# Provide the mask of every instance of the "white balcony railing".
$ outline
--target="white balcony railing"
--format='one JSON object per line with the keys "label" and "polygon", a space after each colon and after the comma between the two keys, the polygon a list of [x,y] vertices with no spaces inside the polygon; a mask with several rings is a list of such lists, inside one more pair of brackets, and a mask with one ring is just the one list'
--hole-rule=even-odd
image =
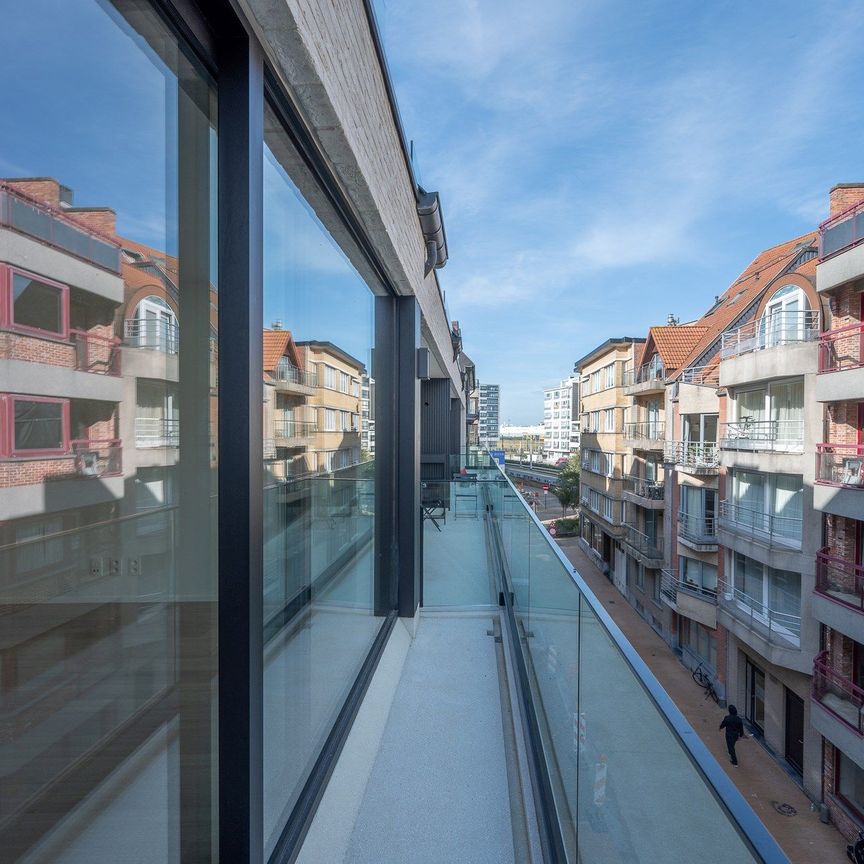
{"label": "white balcony railing", "polygon": [[766,639],[769,643],[796,648],[800,646],[801,615],[771,608],[761,601],[728,583],[721,583],[719,587],[720,591],[720,605],[749,629]]}
{"label": "white balcony railing", "polygon": [[820,313],[816,311],[782,311],[765,314],[762,318],[752,321],[722,335],[721,356],[723,360],[756,351],[793,344],[818,341],[820,333]]}
{"label": "white balcony railing", "polygon": [[136,447],[141,448],[174,447],[179,446],[179,419],[171,418],[135,417],[135,435]]}
{"label": "white balcony railing", "polygon": [[734,501],[726,500],[720,502],[719,523],[721,528],[732,533],[748,537],[765,545],[785,547],[795,549],[801,549],[803,524],[801,515],[788,516],[769,513]]}
{"label": "white balcony railing", "polygon": [[743,417],[736,420],[721,424],[721,449],[784,452],[803,452],[804,444],[804,420],[755,420],[751,417]]}
{"label": "white balcony railing", "polygon": [[679,465],[684,469],[694,471],[716,472],[719,467],[719,449],[717,444],[712,442],[707,443],[680,441],[666,441],[664,448],[664,460],[668,463]]}
{"label": "white balcony railing", "polygon": [[168,354],[177,354],[179,350],[179,327],[177,323],[162,319],[144,319],[137,318],[124,320],[124,339],[128,346],[153,350]]}

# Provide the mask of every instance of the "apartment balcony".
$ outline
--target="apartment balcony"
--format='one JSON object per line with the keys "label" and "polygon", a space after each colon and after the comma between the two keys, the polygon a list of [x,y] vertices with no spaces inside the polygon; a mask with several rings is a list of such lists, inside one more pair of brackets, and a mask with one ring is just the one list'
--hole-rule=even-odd
{"label": "apartment balcony", "polygon": [[707,552],[717,552],[718,542],[716,534],[716,520],[714,516],[687,513],[679,510],[678,517],[678,542],[694,551]]}
{"label": "apartment balcony", "polygon": [[864,446],[856,444],[822,443],[817,445],[816,481],[814,487],[814,508],[821,511],[860,520],[864,503]]}
{"label": "apartment balcony", "polygon": [[780,453],[804,453],[804,420],[754,420],[749,417],[743,417],[736,421],[732,421],[721,424],[720,445],[721,450],[750,451]]}
{"label": "apartment balcony", "polygon": [[310,396],[315,394],[318,383],[318,377],[316,373],[302,370],[286,364],[278,365],[273,374],[274,383],[277,391]]}
{"label": "apartment balcony", "polygon": [[864,627],[864,566],[830,554],[830,550],[827,546],[818,552],[816,558],[816,581],[812,604],[814,617],[822,623],[855,639],[859,639]]}
{"label": "apartment balcony", "polygon": [[659,568],[664,560],[664,542],[662,536],[649,536],[641,532],[635,526],[624,524],[623,540],[628,552],[634,556],[639,562],[650,568]]}
{"label": "apartment balcony", "polygon": [[864,323],[858,322],[821,334],[819,346],[819,374],[816,379],[815,393],[817,401],[826,402],[844,401],[859,399],[864,391]]}
{"label": "apartment balcony", "polygon": [[773,312],[722,335],[721,360],[719,371],[719,384],[725,388],[762,380],[812,373],[816,370],[821,315],[819,311]]}
{"label": "apartment balcony", "polygon": [[717,475],[719,471],[720,461],[719,449],[716,443],[696,443],[677,441],[666,441],[663,450],[665,463],[674,465],[676,470],[686,473],[703,476]]}
{"label": "apartment balcony", "polygon": [[135,417],[135,436],[136,448],[142,449],[155,448],[175,448],[179,446],[179,419],[159,417]]}
{"label": "apartment balcony", "polygon": [[816,281],[817,291],[824,292],[830,291],[864,275],[864,246],[861,245],[864,240],[864,206],[859,204],[823,222],[819,229],[820,237],[820,260],[816,270]]}
{"label": "apartment balcony", "polygon": [[661,599],[679,614],[696,621],[712,629],[716,628],[717,608],[716,590],[704,588],[696,584],[680,579],[678,575],[664,568],[661,572]]}
{"label": "apartment balcony", "polygon": [[864,761],[864,689],[857,685],[853,681],[830,666],[826,651],[815,658],[812,673],[812,702],[814,709],[811,713],[811,722],[815,729],[859,764]]}
{"label": "apartment balcony", "polygon": [[631,475],[624,478],[622,498],[631,503],[644,508],[654,510],[663,510],[665,506],[665,485],[663,481],[649,480]]}
{"label": "apartment balcony", "polygon": [[274,424],[274,437],[276,446],[287,448],[301,447],[307,444],[318,431],[317,423],[313,421],[300,421],[292,420],[276,420]]}
{"label": "apartment balcony", "polygon": [[691,367],[682,370],[679,379],[680,384],[715,388],[719,387],[719,363],[714,365]]}
{"label": "apartment balcony", "polygon": [[724,545],[731,546],[746,554],[750,554],[747,548],[736,542],[736,538],[744,538],[767,548],[782,550],[800,550],[802,541],[803,521],[801,516],[786,516],[767,513],[730,500],[720,501],[719,524],[720,531],[732,536],[726,539],[721,535],[720,540]]}
{"label": "apartment balcony", "polygon": [[642,421],[624,423],[624,446],[642,450],[660,451],[664,450],[665,428],[665,422],[661,421]]}
{"label": "apartment balcony", "polygon": [[809,658],[802,657],[800,649],[801,615],[770,608],[763,603],[728,583],[721,582],[718,586],[718,619],[739,639],[753,648],[771,663],[804,672],[809,672]]}
{"label": "apartment balcony", "polygon": [[665,389],[665,369],[647,364],[635,369],[626,370],[623,375],[622,386],[625,395],[642,395],[663,393]]}

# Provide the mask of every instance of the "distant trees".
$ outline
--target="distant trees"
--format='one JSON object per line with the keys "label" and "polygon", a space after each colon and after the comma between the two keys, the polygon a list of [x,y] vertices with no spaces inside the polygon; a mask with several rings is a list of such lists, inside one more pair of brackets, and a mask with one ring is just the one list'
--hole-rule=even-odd
{"label": "distant trees", "polygon": [[578,457],[574,454],[561,469],[558,480],[554,489],[554,493],[559,501],[565,517],[569,508],[575,509],[579,504],[580,468]]}

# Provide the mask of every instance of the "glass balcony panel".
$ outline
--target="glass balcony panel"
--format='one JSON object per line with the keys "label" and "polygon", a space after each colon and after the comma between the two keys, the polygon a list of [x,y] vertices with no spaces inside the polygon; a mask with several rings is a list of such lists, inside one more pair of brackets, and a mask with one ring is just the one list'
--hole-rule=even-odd
{"label": "glass balcony panel", "polygon": [[864,737],[864,689],[855,684],[850,678],[833,668],[830,664],[827,652],[822,652],[814,661],[812,688],[813,698],[827,710],[858,734]]}
{"label": "glass balcony panel", "polygon": [[721,358],[726,359],[756,351],[788,345],[816,341],[820,336],[820,312],[808,310],[772,310],[760,318],[735,329],[722,334]]}
{"label": "glass balcony panel", "polygon": [[816,569],[816,591],[833,600],[860,611],[864,612],[864,566],[831,554],[827,547],[817,552]]}
{"label": "glass balcony panel", "polygon": [[819,369],[820,373],[835,372],[858,368],[864,365],[864,323],[854,323],[843,327],[823,333],[820,338]]}
{"label": "glass balcony panel", "polygon": [[864,488],[864,445],[823,443],[817,445],[817,469],[816,482],[820,484],[856,488]]}

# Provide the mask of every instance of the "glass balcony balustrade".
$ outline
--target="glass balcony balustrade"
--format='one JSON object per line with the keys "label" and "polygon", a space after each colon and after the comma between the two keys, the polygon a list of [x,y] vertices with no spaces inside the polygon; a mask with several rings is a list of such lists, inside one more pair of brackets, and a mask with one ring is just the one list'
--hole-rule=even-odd
{"label": "glass balcony balustrade", "polygon": [[827,652],[823,652],[816,657],[814,663],[812,685],[813,699],[859,736],[864,736],[864,689],[855,684],[848,676],[831,667]]}
{"label": "glass balcony balustrade", "polygon": [[[427,481],[422,484],[424,587],[424,608],[442,613],[449,608],[493,608],[503,602],[504,639],[515,660],[528,738],[538,761],[537,785],[559,861],[641,861],[688,862],[715,860],[718,847],[730,861],[784,860],[783,856],[635,652],[510,481],[496,467],[474,469],[460,480]],[[661,788],[666,806],[660,809],[648,805]],[[680,813],[688,813],[688,831],[680,831]]]}
{"label": "glass balcony balustrade", "polygon": [[819,373],[828,373],[860,368],[864,363],[864,323],[857,322],[821,334],[819,345]]}
{"label": "glass balcony balustrade", "polygon": [[864,566],[831,554],[827,546],[817,553],[816,564],[816,592],[838,603],[864,613]]}
{"label": "glass balcony balustrade", "polygon": [[750,417],[742,417],[737,420],[721,424],[720,449],[781,452],[803,452],[804,444],[804,420],[757,420]]}
{"label": "glass balcony balustrade", "polygon": [[817,458],[816,481],[820,485],[842,486],[860,489],[864,488],[864,446],[855,444],[841,443],[819,443],[817,447]]}
{"label": "glass balcony balustrade", "polygon": [[856,206],[838,214],[822,223],[819,229],[819,255],[822,260],[859,244],[864,238],[864,206]]}
{"label": "glass balcony balustrade", "polygon": [[773,311],[758,319],[722,334],[721,358],[725,360],[752,352],[794,344],[813,342],[819,339],[820,312],[811,310]]}

